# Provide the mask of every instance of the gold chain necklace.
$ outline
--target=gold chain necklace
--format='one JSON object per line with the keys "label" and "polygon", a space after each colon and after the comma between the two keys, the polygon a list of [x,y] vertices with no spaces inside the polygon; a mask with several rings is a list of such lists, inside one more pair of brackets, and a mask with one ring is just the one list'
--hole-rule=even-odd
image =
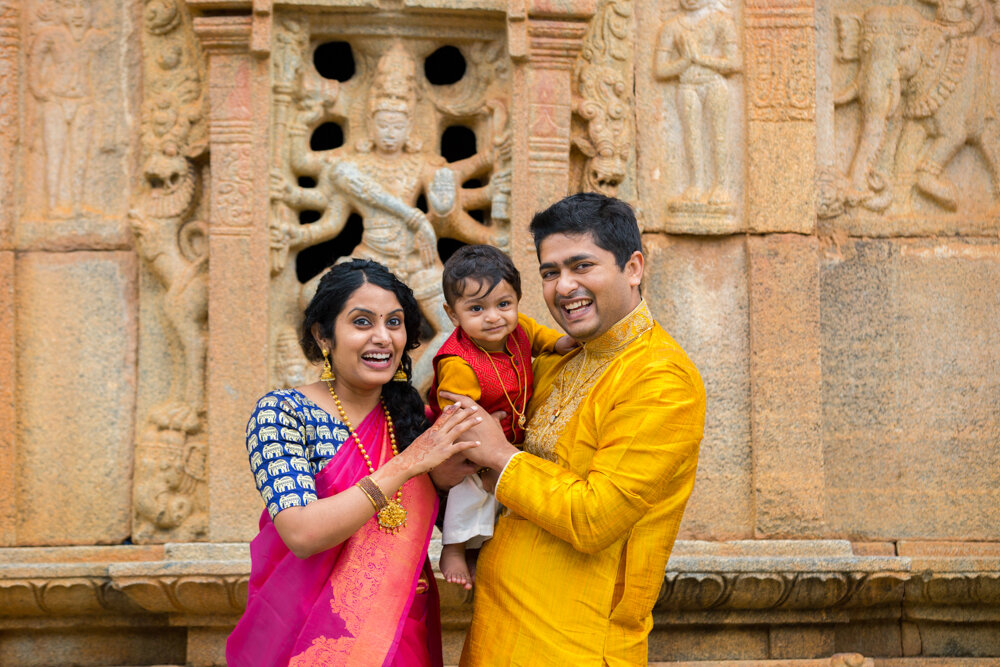
{"label": "gold chain necklace", "polygon": [[[510,354],[512,365],[519,390],[515,398],[522,398],[521,403],[521,409],[519,412],[514,402],[506,390],[502,378],[496,365],[492,358],[492,354],[473,340],[473,344],[486,355],[497,377],[500,388],[511,408],[512,412],[512,423],[516,423],[523,430],[527,421],[525,416],[527,396],[527,388],[526,383],[522,383],[517,364],[514,360],[514,353]],[[507,345],[505,341],[505,351]]]}
{"label": "gold chain necklace", "polygon": [[[586,364],[588,351],[584,346],[580,362],[580,366],[568,392],[565,389],[565,382],[560,382],[560,395],[556,407],[549,420],[550,424],[555,422],[559,417],[563,408],[570,402],[580,387],[579,382]],[[592,372],[587,379],[594,374]]]}
{"label": "gold chain necklace", "polygon": [[[395,495],[395,499],[388,499],[388,504],[377,512],[377,519],[380,529],[389,533],[396,533],[406,524],[406,511],[402,503],[402,490],[400,486]],[[339,398],[333,388],[333,381],[327,381],[328,388],[343,421],[354,440],[366,464],[370,474],[374,474],[375,469],[360,438],[354,430]],[[386,419],[393,456],[398,455],[396,439],[393,422],[390,414],[381,397],[380,402]]]}

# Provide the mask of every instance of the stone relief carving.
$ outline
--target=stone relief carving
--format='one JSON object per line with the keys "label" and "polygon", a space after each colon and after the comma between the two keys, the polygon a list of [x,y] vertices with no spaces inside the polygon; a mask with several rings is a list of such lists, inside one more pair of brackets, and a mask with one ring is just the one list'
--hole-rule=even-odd
{"label": "stone relief carving", "polygon": [[162,289],[155,293],[143,293],[143,298],[154,300],[170,351],[169,366],[171,377],[166,399],[149,410],[138,428],[134,500],[135,516],[134,541],[188,540],[204,536],[207,526],[205,499],[205,462],[206,454],[204,385],[207,307],[207,227],[193,216],[199,192],[197,161],[204,156],[207,146],[202,58],[185,9],[177,0],[146,0],[143,11],[145,96],[142,123],[142,177],[134,193],[129,218],[143,264]]}
{"label": "stone relief carving", "polygon": [[577,98],[574,104],[574,113],[584,126],[584,130],[574,132],[573,144],[586,158],[580,174],[571,178],[571,185],[581,191],[599,192],[611,196],[617,196],[619,187],[626,176],[635,134],[632,63],[633,59],[631,42],[633,6],[629,0],[605,0],[592,21],[585,36],[581,54],[577,61],[574,74]]}
{"label": "stone relief carving", "polygon": [[[984,19],[978,2],[940,0],[935,20],[924,18],[916,9],[906,6],[879,6],[868,9],[861,17],[845,13],[836,16],[839,62],[857,67],[853,80],[834,98],[837,108],[857,103],[859,134],[846,173],[821,173],[819,215],[827,218],[858,208],[889,216],[912,216],[919,208],[937,215],[981,209],[1000,200],[1000,124],[995,80],[1000,74],[987,38],[974,34]],[[990,175],[992,192],[971,192],[964,197],[946,171],[966,145],[978,150]]]}
{"label": "stone relief carving", "polygon": [[44,211],[51,217],[74,217],[88,204],[86,182],[87,171],[94,145],[98,92],[91,77],[92,64],[99,61],[101,51],[108,42],[108,34],[94,25],[94,5],[89,0],[48,0],[40,5],[28,51],[27,84],[37,103],[41,131],[39,137],[43,159],[45,197]]}
{"label": "stone relief carving", "polygon": [[[362,218],[361,243],[349,254],[382,262],[412,287],[433,335],[421,350],[436,349],[451,332],[440,284],[441,263],[437,253],[437,239],[445,237],[466,243],[490,243],[505,248],[509,242],[510,142],[505,100],[499,84],[505,76],[502,47],[487,43],[467,48],[472,72],[444,92],[426,92],[417,75],[417,64],[411,49],[402,40],[370,42],[360,49],[360,69],[371,72],[361,85],[320,79],[311,67],[304,66],[307,38],[303,25],[289,18],[278,27],[280,50],[274,56],[276,123],[278,134],[272,178],[271,256],[272,264],[272,357],[276,381],[283,383],[298,375],[301,362],[289,346],[303,303],[309,299],[322,273],[302,284],[295,279],[295,259],[300,252],[339,237],[353,213]],[[485,129],[485,147],[471,156],[451,162],[425,147],[439,141],[423,141],[419,129],[438,128],[457,120],[475,119]],[[350,128],[353,120],[365,129],[363,138],[328,151],[313,151],[309,135],[322,123],[335,121]],[[414,375],[418,384],[428,384],[431,377],[430,355],[415,359]],[[304,210],[320,212],[316,221],[300,225],[297,214]],[[493,215],[486,225],[475,219],[469,211],[488,209]],[[426,200],[426,213],[417,206]]]}
{"label": "stone relief carving", "polygon": [[672,212],[729,217],[736,211],[729,188],[727,168],[731,161],[731,147],[728,126],[731,113],[729,77],[742,70],[738,36],[730,9],[719,0],[680,0],[681,12],[665,21],[658,38],[653,71],[657,80],[674,83],[676,87],[676,102],[683,138],[683,151],[687,166],[687,184],[681,195],[668,205]]}

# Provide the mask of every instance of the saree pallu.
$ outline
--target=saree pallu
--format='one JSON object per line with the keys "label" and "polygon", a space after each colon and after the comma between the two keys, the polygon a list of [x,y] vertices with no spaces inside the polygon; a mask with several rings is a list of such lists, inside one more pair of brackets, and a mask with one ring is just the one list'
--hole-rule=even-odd
{"label": "saree pallu", "polygon": [[[226,656],[229,667],[289,665],[295,667],[338,665],[425,665],[441,667],[440,619],[437,592],[426,555],[437,507],[437,496],[428,475],[420,475],[403,484],[402,502],[407,511],[407,525],[395,535],[380,532],[375,516],[343,543],[305,559],[299,559],[284,545],[266,510],[261,514],[259,535],[251,542],[251,570],[247,608],[227,642]],[[349,488],[370,471],[350,438],[315,478],[318,498],[325,498]],[[392,455],[382,407],[378,405],[355,430],[378,468]],[[418,580],[423,571],[429,585],[424,593],[416,594]]]}

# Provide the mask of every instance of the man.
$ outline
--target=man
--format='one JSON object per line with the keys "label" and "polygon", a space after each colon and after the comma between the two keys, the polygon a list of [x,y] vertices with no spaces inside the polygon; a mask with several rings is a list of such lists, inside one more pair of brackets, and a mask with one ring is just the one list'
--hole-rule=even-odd
{"label": "man", "polygon": [[487,420],[473,436],[483,444],[465,453],[478,464],[500,471],[496,497],[507,508],[481,553],[477,571],[474,615],[462,657],[461,665],[646,665],[652,608],[662,584],[665,568],[694,480],[705,409],[705,394],[698,371],[679,346],[652,318],[639,290],[644,266],[639,230],[632,209],[621,201],[591,192],[568,197],[535,216],[531,223],[547,305],[555,320],[583,346],[567,355],[542,355],[535,360],[535,396],[531,405],[524,453],[509,444],[493,420]]}

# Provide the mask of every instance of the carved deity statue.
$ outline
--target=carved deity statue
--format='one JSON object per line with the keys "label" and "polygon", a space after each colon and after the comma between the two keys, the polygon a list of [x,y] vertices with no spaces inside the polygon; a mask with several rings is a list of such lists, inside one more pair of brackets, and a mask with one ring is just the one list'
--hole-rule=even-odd
{"label": "carved deity statue", "polygon": [[48,211],[50,215],[66,217],[76,214],[84,201],[85,179],[95,120],[95,91],[90,76],[90,66],[105,41],[104,33],[94,28],[90,0],[51,0],[39,13],[40,27],[29,48],[28,86],[39,104],[45,157],[44,164]]}
{"label": "carved deity statue", "polygon": [[727,126],[730,111],[729,90],[726,77],[742,70],[736,27],[730,15],[714,4],[715,0],[681,0],[682,12],[666,21],[661,30],[656,49],[653,75],[660,81],[677,80],[677,106],[683,132],[685,155],[689,171],[689,181],[680,201],[703,203],[718,206],[730,206],[731,199],[726,187],[730,149]]}
{"label": "carved deity statue", "polygon": [[[465,242],[505,244],[506,240],[468,216],[464,208],[474,201],[486,206],[491,202],[490,188],[461,189],[462,182],[487,174],[493,165],[491,156],[483,153],[446,165],[442,157],[423,149],[418,139],[411,134],[417,97],[415,62],[399,41],[380,58],[368,99],[369,137],[354,147],[337,149],[325,157],[310,152],[304,131],[294,134],[290,144],[290,166],[295,177],[307,176],[315,179],[315,187],[305,188],[294,185],[288,176],[277,172],[272,178],[272,196],[296,210],[323,210],[319,221],[303,225],[272,218],[271,238],[273,273],[283,271],[288,254],[332,239],[341,234],[352,211],[363,217],[363,238],[351,255],[381,262],[411,287],[434,334],[425,349],[438,349],[450,332],[440,281],[441,265],[437,255],[435,227],[448,229],[448,235]],[[423,355],[415,364],[414,373],[418,383],[430,382],[431,355]],[[415,205],[422,194],[430,207],[427,216]],[[307,295],[314,291],[319,275],[302,288]]]}

